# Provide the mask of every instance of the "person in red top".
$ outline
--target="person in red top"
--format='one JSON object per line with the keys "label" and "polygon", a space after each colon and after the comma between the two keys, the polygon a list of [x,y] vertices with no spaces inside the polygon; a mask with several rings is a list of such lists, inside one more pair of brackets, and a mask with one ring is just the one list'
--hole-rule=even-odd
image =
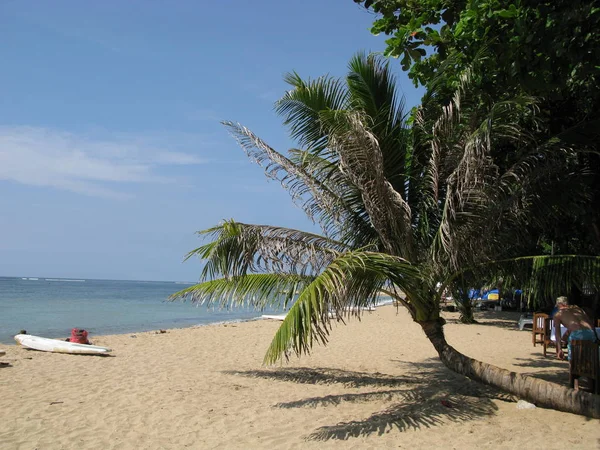
{"label": "person in red top", "polygon": [[83,329],[73,328],[71,332],[71,337],[66,339],[68,341],[73,343],[86,344],[91,344],[88,339],[88,333],[87,331]]}

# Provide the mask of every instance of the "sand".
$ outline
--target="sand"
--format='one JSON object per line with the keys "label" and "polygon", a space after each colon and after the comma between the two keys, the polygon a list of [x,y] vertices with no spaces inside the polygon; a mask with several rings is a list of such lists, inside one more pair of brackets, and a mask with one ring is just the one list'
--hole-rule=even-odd
{"label": "sand", "polygon": [[[403,309],[386,306],[332,329],[330,345],[316,347],[313,353],[269,369],[261,365],[266,348],[281,322],[265,320],[145,333],[91,337],[94,344],[113,347],[113,357],[81,356],[37,352],[14,346],[1,346],[7,353],[0,361],[10,364],[0,367],[0,449],[73,449],[332,448],[356,449],[383,448],[434,448],[445,449],[496,448],[600,449],[600,421],[540,408],[518,410],[512,397],[454,374],[440,365],[432,346]],[[517,331],[515,314],[503,312],[478,312],[479,325],[459,325],[454,314],[447,313],[447,340],[465,354],[505,368],[566,384],[568,379],[567,363],[543,356],[541,346],[532,347],[530,331]]]}

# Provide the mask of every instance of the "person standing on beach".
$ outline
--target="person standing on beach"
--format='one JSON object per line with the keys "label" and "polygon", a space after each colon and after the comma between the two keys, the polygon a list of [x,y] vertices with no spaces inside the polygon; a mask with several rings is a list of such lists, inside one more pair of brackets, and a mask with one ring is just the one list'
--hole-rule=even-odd
{"label": "person standing on beach", "polygon": [[561,332],[561,324],[569,330],[565,333],[568,338],[568,356],[571,352],[571,340],[585,340],[594,341],[598,340],[591,319],[583,309],[575,305],[569,305],[567,297],[558,297],[556,303],[558,310],[553,317],[554,321],[557,357],[564,360],[564,353],[560,344],[562,339]]}

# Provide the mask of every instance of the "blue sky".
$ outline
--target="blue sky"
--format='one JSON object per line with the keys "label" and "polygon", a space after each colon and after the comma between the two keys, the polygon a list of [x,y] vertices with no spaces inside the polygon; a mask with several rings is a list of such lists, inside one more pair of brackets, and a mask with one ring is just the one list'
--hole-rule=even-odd
{"label": "blue sky", "polygon": [[[251,163],[218,121],[225,119],[241,122],[281,152],[293,146],[272,105],[287,90],[282,75],[295,69],[302,76],[345,75],[348,59],[357,51],[382,51],[384,39],[368,33],[374,17],[348,0],[258,1],[230,0],[205,2],[195,1],[4,1],[0,2],[0,58],[2,62],[0,106],[0,275],[156,280],[197,280],[201,267],[198,261],[181,262],[185,253],[202,243],[193,233],[230,218],[249,223],[264,223],[312,230],[312,225],[277,183],[266,179],[261,168]],[[399,68],[399,62],[392,61],[409,105],[417,104],[419,95]]]}

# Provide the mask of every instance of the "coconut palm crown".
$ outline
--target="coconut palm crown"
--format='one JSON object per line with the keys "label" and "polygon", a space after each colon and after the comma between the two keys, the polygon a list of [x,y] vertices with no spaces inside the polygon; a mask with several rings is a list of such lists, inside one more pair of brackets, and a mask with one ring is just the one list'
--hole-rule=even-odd
{"label": "coconut palm crown", "polygon": [[[572,269],[563,281],[598,284],[598,259],[567,256],[514,258],[530,239],[526,232],[531,224],[553,219],[553,215],[585,204],[585,194],[575,195],[564,205],[548,201],[554,191],[576,185],[580,173],[564,173],[577,152],[559,139],[540,143],[527,131],[537,122],[535,99],[517,98],[483,108],[469,108],[468,87],[471,74],[466,72],[452,102],[432,114],[426,98],[409,125],[388,64],[379,57],[360,54],[351,59],[345,80],[328,77],[304,80],[295,72],[285,77],[291,88],[275,105],[299,148],[282,155],[238,122],[223,122],[250,158],[263,167],[268,176],[281,182],[295,201],[323,229],[323,236],[292,229],[240,223],[231,220],[199,233],[209,241],[186,256],[201,258],[205,263],[200,283],[174,294],[171,299],[187,299],[204,304],[249,304],[259,308],[272,305],[291,307],[265,355],[265,363],[273,363],[285,355],[307,353],[314,343],[326,343],[333,323],[360,314],[361,308],[373,305],[382,291],[404,305],[426,334],[447,366],[474,379],[497,385],[530,400],[546,391],[550,383],[526,377],[506,378],[507,371],[465,357],[446,343],[439,307],[441,293],[467,273],[506,273],[531,275],[534,267],[541,274],[547,266],[557,271],[568,263]],[[589,415],[600,415],[600,402],[581,397],[565,403],[547,400],[545,405]],[[535,285],[538,293],[548,287],[558,292],[563,286],[554,282]]]}

